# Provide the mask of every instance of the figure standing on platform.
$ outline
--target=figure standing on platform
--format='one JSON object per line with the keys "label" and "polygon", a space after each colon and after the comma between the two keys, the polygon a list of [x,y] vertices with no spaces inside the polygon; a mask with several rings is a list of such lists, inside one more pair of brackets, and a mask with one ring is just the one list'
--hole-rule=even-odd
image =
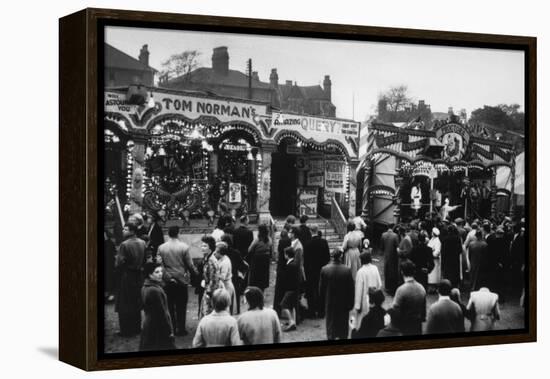
{"label": "figure standing on platform", "polygon": [[419,214],[418,213],[418,211],[421,207],[421,205],[422,193],[419,184],[415,184],[411,189],[411,208],[415,211],[415,215]]}
{"label": "figure standing on platform", "polygon": [[450,212],[454,211],[455,210],[460,207],[461,207],[461,205],[457,205],[451,206],[448,198],[446,198],[445,201],[444,205],[441,207],[440,212],[440,213],[442,220],[448,220]]}

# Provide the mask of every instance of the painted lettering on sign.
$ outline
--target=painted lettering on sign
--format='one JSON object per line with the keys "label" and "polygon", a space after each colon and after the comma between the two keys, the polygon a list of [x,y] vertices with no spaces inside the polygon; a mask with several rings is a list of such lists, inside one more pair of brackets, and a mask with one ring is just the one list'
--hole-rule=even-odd
{"label": "painted lettering on sign", "polygon": [[489,160],[492,160],[493,158],[493,154],[489,151],[486,150],[475,144],[473,144],[471,148],[472,154],[476,154],[481,156]]}
{"label": "painted lettering on sign", "polygon": [[[267,111],[267,105],[213,98],[211,99],[202,97],[178,95],[164,92],[152,92],[152,98],[155,103],[155,114],[182,114],[188,118],[192,119],[208,116],[213,117],[222,122],[241,120],[255,124],[260,115],[266,117]],[[127,102],[125,93],[111,92],[105,92],[105,111],[124,113],[131,118],[135,116],[139,121],[149,108],[145,105],[140,106]]]}
{"label": "painted lettering on sign", "polygon": [[161,101],[165,109],[168,111],[172,110],[184,112],[193,112],[206,115],[223,116],[227,116],[239,118],[244,118],[248,119],[253,118],[256,114],[256,110],[250,106],[240,106],[215,103],[200,101],[194,102],[191,100],[167,98],[163,98]]}
{"label": "painted lettering on sign", "polygon": [[299,215],[317,216],[318,198],[318,188],[309,188],[301,187],[297,189]]}
{"label": "painted lettering on sign", "polygon": [[375,141],[378,148],[382,148],[390,145],[402,142],[408,142],[408,136],[409,135],[400,133],[398,134],[393,134],[386,137],[383,134],[379,133],[375,135]]}
{"label": "painted lettering on sign", "polygon": [[332,161],[326,161],[325,184],[325,189],[331,191],[341,193],[345,193],[345,166],[344,162]]}
{"label": "painted lettering on sign", "polygon": [[342,136],[347,136],[358,137],[359,133],[359,123],[353,122],[349,122],[337,119],[332,119],[315,117],[291,115],[289,114],[274,114],[272,124],[276,128],[284,128],[300,130],[306,132],[321,133]]}

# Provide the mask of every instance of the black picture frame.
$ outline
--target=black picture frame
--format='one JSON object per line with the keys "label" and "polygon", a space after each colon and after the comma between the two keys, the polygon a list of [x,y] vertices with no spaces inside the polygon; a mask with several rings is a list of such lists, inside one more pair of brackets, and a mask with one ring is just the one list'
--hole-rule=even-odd
{"label": "black picture frame", "polygon": [[[104,9],[86,9],[60,19],[59,28],[60,42],[60,127],[60,195],[60,253],[59,354],[60,360],[86,370],[98,370],[283,358],[375,352],[527,342],[535,342],[537,337],[536,238],[536,175],[528,175],[536,171],[536,38],[528,37],[344,25],[220,17]],[[477,47],[482,48],[519,50],[525,52],[525,104],[526,198],[528,261],[525,271],[528,281],[526,289],[526,329],[511,332],[499,331],[470,335],[403,337],[372,341],[345,341],[298,343],[270,346],[199,349],[186,351],[116,354],[103,354],[101,334],[101,247],[98,243],[103,220],[100,216],[102,193],[102,146],[103,136],[101,127],[103,107],[103,28],[107,25],[285,36],[305,36],[315,38],[404,43],[443,46]]]}

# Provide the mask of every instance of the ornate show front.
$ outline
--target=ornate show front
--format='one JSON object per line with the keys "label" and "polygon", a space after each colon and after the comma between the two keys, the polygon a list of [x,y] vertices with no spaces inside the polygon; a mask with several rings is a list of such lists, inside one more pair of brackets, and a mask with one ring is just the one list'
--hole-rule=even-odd
{"label": "ornate show front", "polygon": [[289,197],[296,201],[291,213],[310,213],[318,209],[312,198],[314,193],[322,202],[336,195],[347,207],[355,209],[355,183],[349,178],[354,175],[357,159],[359,124],[350,120],[272,113],[267,103],[222,97],[191,92],[132,86],[128,88],[106,90],[105,95],[105,132],[106,150],[115,152],[105,157],[109,162],[109,169],[105,171],[109,195],[118,191],[120,202],[127,212],[150,211],[162,211],[170,218],[180,218],[187,221],[194,216],[208,216],[229,212],[237,214],[254,213],[267,217],[272,209],[279,209],[272,198],[273,193],[282,194],[277,182],[272,182],[272,161],[281,155],[294,157],[292,171],[285,171],[285,177],[296,177],[295,187]]}
{"label": "ornate show front", "polygon": [[[515,171],[515,152],[512,145],[490,138],[486,129],[453,121],[438,124],[432,131],[412,128],[400,128],[390,124],[375,122],[369,125],[367,155],[363,163],[365,171],[362,198],[363,212],[376,222],[387,224],[422,217],[428,212],[440,212],[446,200],[453,211],[449,217],[492,217],[498,212],[513,213],[513,183],[506,188],[497,188],[495,180],[497,169],[509,171],[513,179]],[[498,198],[507,200],[497,202]]]}

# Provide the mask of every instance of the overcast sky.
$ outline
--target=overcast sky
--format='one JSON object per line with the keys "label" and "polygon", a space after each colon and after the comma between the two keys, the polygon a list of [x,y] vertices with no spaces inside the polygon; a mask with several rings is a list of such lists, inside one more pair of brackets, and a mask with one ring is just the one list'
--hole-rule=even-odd
{"label": "overcast sky", "polygon": [[261,81],[268,82],[271,68],[277,68],[280,83],[290,80],[304,86],[322,84],[325,75],[330,75],[332,83],[332,100],[336,107],[336,116],[361,121],[375,112],[378,95],[392,86],[403,84],[408,86],[410,96],[417,100],[425,100],[434,112],[445,112],[452,106],[456,112],[463,108],[469,112],[484,105],[492,105],[518,103],[524,110],[524,55],[522,51],[426,46],[422,45],[326,40],[307,38],[260,36],[256,35],[198,32],[118,27],[107,27],[105,34],[106,42],[132,56],[137,58],[142,44],[149,44],[150,66],[160,70],[162,62],[173,54],[189,50],[197,50],[201,53],[200,66],[211,67],[212,48],[219,46],[228,46],[230,69],[245,71],[247,59],[252,58],[254,72],[258,71]]}

